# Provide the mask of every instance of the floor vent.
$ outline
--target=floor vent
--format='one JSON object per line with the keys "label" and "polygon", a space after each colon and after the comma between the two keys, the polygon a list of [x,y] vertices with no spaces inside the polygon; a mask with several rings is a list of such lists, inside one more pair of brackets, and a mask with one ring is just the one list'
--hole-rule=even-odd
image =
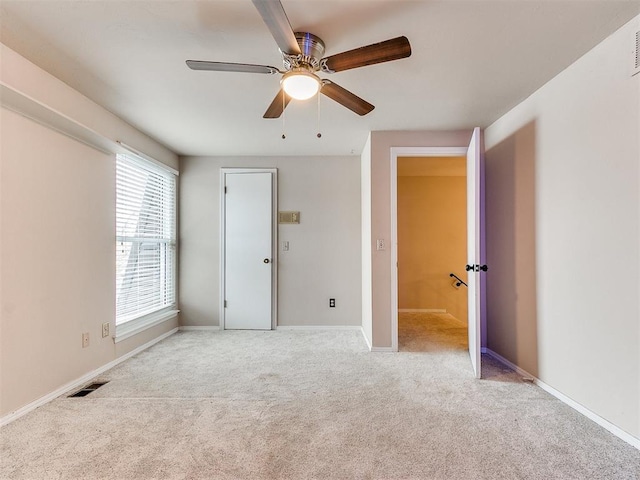
{"label": "floor vent", "polygon": [[68,396],[69,398],[74,397],[82,397],[86,396],[99,388],[109,382],[104,381],[106,382],[95,382],[88,385],[84,387],[80,390]]}

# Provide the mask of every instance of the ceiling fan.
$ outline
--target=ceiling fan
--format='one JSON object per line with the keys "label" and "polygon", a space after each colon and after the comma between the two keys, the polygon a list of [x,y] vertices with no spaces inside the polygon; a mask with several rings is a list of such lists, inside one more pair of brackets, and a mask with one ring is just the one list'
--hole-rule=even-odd
{"label": "ceiling fan", "polygon": [[316,73],[321,72],[329,74],[374,64],[405,58],[411,56],[411,47],[407,38],[403,36],[351,50],[323,58],[325,47],[323,40],[311,33],[293,31],[280,0],[251,0],[269,29],[279,48],[283,58],[284,71],[272,66],[222,62],[186,60],[188,67],[195,70],[238,72],[269,74],[282,74],[281,86],[280,90],[264,114],[262,118],[279,118],[292,98],[303,100],[310,98],[319,92],[344,106],[359,115],[365,115],[374,109],[373,105],[333,82],[319,77]]}

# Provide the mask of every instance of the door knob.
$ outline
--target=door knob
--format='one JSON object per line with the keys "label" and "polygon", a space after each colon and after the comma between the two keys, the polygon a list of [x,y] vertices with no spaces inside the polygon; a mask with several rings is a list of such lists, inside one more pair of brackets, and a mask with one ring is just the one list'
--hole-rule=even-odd
{"label": "door knob", "polygon": [[477,272],[482,271],[486,272],[488,270],[488,266],[486,265],[479,265],[475,264],[477,265],[466,265],[465,267],[466,271],[470,271]]}
{"label": "door knob", "polygon": [[268,258],[266,258],[262,261],[266,264],[270,263],[270,259]]}

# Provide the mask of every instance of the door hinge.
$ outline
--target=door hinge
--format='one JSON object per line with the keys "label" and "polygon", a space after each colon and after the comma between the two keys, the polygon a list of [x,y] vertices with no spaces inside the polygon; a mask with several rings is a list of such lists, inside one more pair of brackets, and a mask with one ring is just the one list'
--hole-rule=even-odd
{"label": "door hinge", "polygon": [[227,308],[227,302],[228,301],[224,300],[224,308]]}
{"label": "door hinge", "polygon": [[224,192],[226,195],[227,191],[227,186],[225,186],[224,188]]}

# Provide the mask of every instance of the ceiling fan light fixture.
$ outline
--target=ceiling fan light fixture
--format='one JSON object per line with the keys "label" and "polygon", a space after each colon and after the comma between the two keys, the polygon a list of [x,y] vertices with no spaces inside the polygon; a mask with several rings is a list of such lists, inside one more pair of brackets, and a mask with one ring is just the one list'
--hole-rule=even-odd
{"label": "ceiling fan light fixture", "polygon": [[296,68],[285,74],[281,81],[282,87],[288,96],[294,99],[301,100],[305,100],[311,98],[317,94],[321,86],[321,81],[319,77],[305,69],[301,68]]}

